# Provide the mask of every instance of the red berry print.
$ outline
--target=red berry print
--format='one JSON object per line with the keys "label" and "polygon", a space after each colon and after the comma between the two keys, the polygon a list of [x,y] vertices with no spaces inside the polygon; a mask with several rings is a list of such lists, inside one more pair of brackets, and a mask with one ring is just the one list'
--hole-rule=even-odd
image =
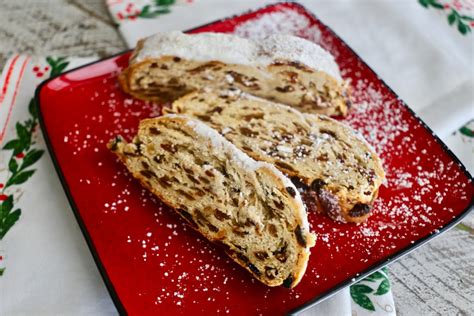
{"label": "red berry print", "polygon": [[8,196],[4,194],[0,194],[0,201],[4,201],[8,199]]}
{"label": "red berry print", "polygon": [[129,13],[131,13],[134,7],[133,3],[129,3],[126,8],[126,12]]}
{"label": "red berry print", "polygon": [[[125,20],[133,21],[139,18],[153,18],[158,16],[169,12],[169,8],[174,1],[168,4],[167,3],[161,4],[161,1],[149,1],[155,4],[149,4],[142,6],[138,6],[131,1],[127,1],[125,5],[121,6],[120,11],[115,13],[116,19],[119,21],[127,21]],[[108,0],[108,6],[114,5],[120,2],[111,2],[114,0]],[[181,1],[189,4],[195,2],[192,0],[181,0]]]}
{"label": "red berry print", "polygon": [[20,153],[15,156],[15,157],[19,159],[25,158],[23,157],[25,156],[24,153]]}
{"label": "red berry print", "polygon": [[4,186],[4,184],[0,183],[0,188],[1,190]]}
{"label": "red berry print", "polygon": [[49,66],[45,66],[43,69],[39,66],[34,66],[33,69],[34,74],[35,72],[36,77],[40,78],[44,76],[46,72],[50,69]]}
{"label": "red berry print", "polygon": [[107,0],[106,2],[108,6],[111,6],[122,3],[124,1],[122,0]]}
{"label": "red berry print", "polygon": [[463,3],[462,5],[461,1],[457,0],[454,0],[453,3],[453,7],[459,11],[463,9]]}

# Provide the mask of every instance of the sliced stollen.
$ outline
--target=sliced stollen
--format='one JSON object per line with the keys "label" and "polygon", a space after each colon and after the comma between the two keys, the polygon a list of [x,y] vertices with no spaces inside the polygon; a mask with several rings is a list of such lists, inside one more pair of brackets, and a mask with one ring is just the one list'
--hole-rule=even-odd
{"label": "sliced stollen", "polygon": [[293,287],[302,279],[310,253],[309,249],[314,245],[315,237],[310,231],[306,213],[300,196],[292,182],[270,164],[255,161],[237,148],[214,130],[199,121],[180,116],[168,115],[162,117],[140,121],[138,133],[132,142],[128,143],[118,136],[108,144],[109,149],[114,152],[132,174],[144,186],[177,212],[194,228],[210,240],[223,245],[228,255],[245,268],[256,278],[268,286],[279,286]]}
{"label": "sliced stollen", "polygon": [[294,180],[307,188],[307,192],[310,196],[309,201],[317,202],[317,209],[326,213],[333,219],[344,222],[362,222],[369,216],[372,204],[378,194],[378,190],[385,176],[380,159],[368,143],[350,127],[323,115],[304,114],[290,107],[244,94],[220,94],[202,92],[192,93],[177,100],[166,111],[184,115],[201,120],[218,131],[227,139],[254,159],[271,163]]}
{"label": "sliced stollen", "polygon": [[295,36],[278,34],[270,36],[262,40],[255,41],[228,34],[216,33],[185,34],[181,32],[175,31],[167,33],[158,33],[139,42],[131,58],[129,67],[120,75],[119,80],[124,91],[140,99],[156,101],[172,101],[192,91],[204,88],[217,90],[228,89],[238,89],[256,96],[294,106],[303,112],[320,113],[328,115],[346,115],[350,103],[346,82],[342,80],[339,69],[332,55],[316,44]]}

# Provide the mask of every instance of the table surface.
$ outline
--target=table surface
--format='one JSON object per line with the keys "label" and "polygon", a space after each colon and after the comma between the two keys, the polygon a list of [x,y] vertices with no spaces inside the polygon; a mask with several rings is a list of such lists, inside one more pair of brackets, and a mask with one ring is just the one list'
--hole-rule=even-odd
{"label": "table surface", "polygon": [[[0,0],[0,70],[10,55],[18,52],[36,55],[93,56],[105,57],[127,49],[117,29],[109,16],[103,0]],[[474,214],[470,214],[463,223],[409,255],[389,266],[393,293],[398,315],[470,315],[474,314],[474,236]]]}

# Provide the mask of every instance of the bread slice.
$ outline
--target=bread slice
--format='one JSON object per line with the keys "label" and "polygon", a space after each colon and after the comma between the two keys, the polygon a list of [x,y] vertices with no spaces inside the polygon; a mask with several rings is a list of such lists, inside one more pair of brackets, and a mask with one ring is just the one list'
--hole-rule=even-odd
{"label": "bread slice", "polygon": [[328,115],[345,115],[350,105],[346,83],[341,78],[339,69],[332,56],[318,45],[301,38],[289,35],[272,35],[258,42],[233,35],[217,33],[184,34],[179,32],[156,34],[139,42],[130,61],[130,65],[120,76],[121,85],[126,92],[140,99],[156,101],[172,101],[190,92],[204,88],[216,90],[238,89],[253,95],[293,106],[304,112],[321,113]]}
{"label": "bread slice", "polygon": [[114,138],[108,146],[126,166],[133,176],[165,203],[174,209],[194,228],[211,241],[223,245],[228,255],[245,268],[256,278],[266,285],[294,287],[302,279],[310,253],[309,249],[314,245],[315,237],[310,231],[304,207],[301,198],[294,185],[279,171],[270,164],[255,161],[242,152],[215,131],[201,122],[178,116],[169,115],[140,122],[138,133],[132,143],[127,143],[120,137]]}
{"label": "bread slice", "polygon": [[379,188],[384,178],[384,171],[380,160],[369,144],[351,128],[337,121],[322,115],[303,114],[295,109],[244,94],[231,96],[203,92],[190,94],[174,102],[168,111],[185,115],[202,121],[218,131],[240,149],[256,160],[272,163],[283,172],[311,189],[308,194],[317,203],[318,209],[328,214],[331,218],[344,222],[363,222],[369,215],[371,206],[378,193]]}

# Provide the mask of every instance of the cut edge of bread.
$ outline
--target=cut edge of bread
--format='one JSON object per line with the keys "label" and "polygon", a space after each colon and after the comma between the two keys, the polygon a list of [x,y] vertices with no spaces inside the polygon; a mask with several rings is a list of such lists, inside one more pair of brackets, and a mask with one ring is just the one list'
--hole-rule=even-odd
{"label": "cut edge of bread", "polygon": [[[245,269],[260,282],[269,286],[278,286],[282,285],[288,288],[293,288],[300,282],[305,273],[310,255],[310,250],[315,244],[316,240],[316,236],[310,229],[305,207],[299,192],[292,182],[271,164],[254,160],[241,151],[217,132],[203,123],[183,116],[172,114],[168,114],[157,118],[147,119],[140,121],[140,127],[149,123],[157,119],[170,120],[175,120],[179,121],[183,124],[190,124],[198,127],[204,133],[211,137],[226,149],[236,153],[239,158],[245,163],[257,164],[259,168],[272,175],[282,188],[290,187],[295,191],[295,196],[290,199],[294,213],[304,229],[306,234],[306,247],[302,248],[298,254],[298,258],[291,273],[292,279],[287,281],[287,283],[277,283],[265,282],[263,278],[259,278],[251,269],[239,260],[236,255],[223,249],[234,261]],[[207,233],[194,226],[186,216],[178,211],[179,206],[166,199],[158,189],[151,186],[137,173],[132,172],[129,168],[130,173],[139,181],[141,185],[150,191],[182,218],[184,219],[188,226],[202,235],[212,242],[220,246],[220,243],[215,240]],[[127,157],[124,153],[123,150],[127,143],[122,136],[117,136],[107,144],[107,148],[114,153],[127,169]]]}
{"label": "cut edge of bread", "polygon": [[[261,102],[268,105],[278,107],[285,111],[290,112],[298,117],[303,121],[311,121],[317,126],[321,119],[331,122],[341,130],[348,137],[355,137],[360,145],[364,147],[365,151],[369,153],[373,161],[373,169],[375,173],[373,197],[370,201],[365,200],[360,202],[365,204],[372,205],[378,196],[378,192],[386,176],[383,166],[382,161],[374,149],[362,135],[361,133],[345,123],[322,114],[303,113],[288,105],[265,99],[243,92],[239,92],[228,94],[221,92],[220,93],[209,91],[194,91],[174,101],[170,106],[163,109],[164,113],[177,113],[182,104],[193,103],[196,98],[201,98],[223,96],[234,100],[245,100]],[[298,172],[298,171],[278,165],[278,169],[293,179],[298,179],[296,182],[300,184],[304,184],[307,188],[311,188],[313,179]],[[351,217],[340,214],[328,214],[332,219],[342,222],[362,223],[370,216],[372,212],[367,213],[367,214],[355,217]],[[246,154],[256,160],[264,161],[259,153],[251,151],[246,151]],[[223,108],[225,105],[222,99]],[[318,210],[322,207],[318,205]],[[267,163],[271,163],[269,160]],[[181,114],[186,115],[186,113]]]}

